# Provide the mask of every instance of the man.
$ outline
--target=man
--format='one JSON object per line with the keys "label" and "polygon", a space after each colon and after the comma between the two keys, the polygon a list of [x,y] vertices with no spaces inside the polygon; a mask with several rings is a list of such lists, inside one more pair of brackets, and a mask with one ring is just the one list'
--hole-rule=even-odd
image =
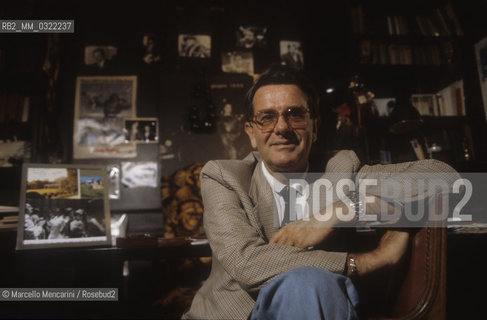
{"label": "man", "polygon": [[107,60],[105,56],[105,51],[101,48],[96,48],[96,49],[92,51],[92,57],[94,58],[95,62],[94,64],[98,70],[102,70],[106,69],[107,64]]}
{"label": "man", "polygon": [[[408,232],[386,231],[376,249],[363,254],[318,250],[312,249],[325,242],[335,230],[337,219],[332,219],[323,223],[314,216],[307,220],[304,212],[297,213],[297,221],[288,222],[289,214],[288,204],[281,193],[288,181],[286,173],[304,173],[308,171],[311,144],[317,139],[318,125],[318,100],[313,86],[300,72],[287,66],[278,65],[271,68],[258,79],[247,95],[248,119],[245,125],[245,130],[253,147],[259,151],[242,160],[209,161],[201,172],[202,195],[204,204],[204,228],[213,252],[211,274],[196,295],[190,309],[183,317],[202,319],[324,319],[353,319],[357,317],[356,309],[358,301],[357,293],[349,277],[360,277],[398,264],[406,251],[409,237]],[[412,171],[452,171],[447,165],[433,160],[399,165],[375,167],[366,166],[357,173],[360,163],[353,151],[341,151],[328,161],[325,172],[337,174],[334,179],[351,178],[354,173],[363,178],[379,170]],[[338,209],[348,212],[350,206],[338,200],[325,208],[321,213],[329,212],[336,216]],[[380,198],[374,198],[374,202],[367,205],[367,210],[377,213]],[[352,205],[360,204],[355,199]]]}

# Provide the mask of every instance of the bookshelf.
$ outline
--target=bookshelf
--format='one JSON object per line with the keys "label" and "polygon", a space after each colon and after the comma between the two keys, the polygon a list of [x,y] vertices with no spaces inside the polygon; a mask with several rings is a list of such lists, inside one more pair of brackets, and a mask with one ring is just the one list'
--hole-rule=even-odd
{"label": "bookshelf", "polygon": [[[368,90],[372,91],[376,98],[394,98],[398,107],[412,107],[417,110],[421,125],[417,127],[411,126],[410,132],[392,132],[387,129],[387,137],[380,137],[392,154],[392,161],[415,160],[418,153],[416,148],[406,156],[398,155],[400,143],[405,148],[411,148],[410,140],[416,139],[422,147],[424,155],[428,157],[427,149],[431,142],[442,146],[441,151],[433,156],[449,163],[455,167],[461,162],[475,160],[475,147],[472,135],[468,101],[465,97],[464,89],[465,65],[464,61],[470,41],[465,35],[465,30],[457,14],[457,2],[449,0],[436,0],[424,2],[414,0],[389,2],[376,0],[366,1],[350,0],[348,4],[349,14],[349,33],[348,48],[351,74],[359,74]],[[378,160],[372,157],[370,161]]]}

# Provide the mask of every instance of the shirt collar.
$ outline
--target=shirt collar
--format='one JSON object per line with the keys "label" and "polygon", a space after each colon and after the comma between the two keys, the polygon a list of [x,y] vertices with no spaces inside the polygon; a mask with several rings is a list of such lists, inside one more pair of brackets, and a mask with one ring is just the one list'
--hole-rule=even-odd
{"label": "shirt collar", "polygon": [[[281,182],[272,175],[268,170],[265,165],[263,161],[262,162],[262,169],[264,176],[269,184],[273,192],[279,194],[286,185]],[[294,184],[290,186],[295,188],[296,190],[299,195],[302,195],[302,192],[301,187],[294,187]],[[305,173],[308,171],[309,165],[308,165],[306,169]]]}

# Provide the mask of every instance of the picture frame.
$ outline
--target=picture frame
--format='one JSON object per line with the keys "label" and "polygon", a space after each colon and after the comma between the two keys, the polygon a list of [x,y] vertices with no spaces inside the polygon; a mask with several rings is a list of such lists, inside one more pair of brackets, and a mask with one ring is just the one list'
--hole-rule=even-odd
{"label": "picture frame", "polygon": [[279,43],[281,61],[287,65],[291,67],[299,70],[303,70],[304,66],[304,62],[302,46],[301,41],[280,40]]}
{"label": "picture frame", "polygon": [[179,57],[190,58],[202,58],[204,59],[211,58],[211,36],[204,34],[178,34],[178,53]]}
{"label": "picture frame", "polygon": [[108,181],[106,165],[73,164],[57,165],[49,164],[23,164],[22,173],[17,240],[16,250],[48,248],[98,246],[111,245],[110,214],[108,196]]}
{"label": "picture frame", "polygon": [[158,143],[159,137],[158,118],[124,118],[125,138],[126,143]]}
{"label": "picture frame", "polygon": [[137,154],[136,143],[125,143],[124,118],[136,117],[136,106],[137,76],[78,76],[76,84],[73,141],[73,159],[111,158],[134,158]]}
{"label": "picture frame", "polygon": [[254,74],[254,65],[253,56],[252,52],[248,51],[223,51],[221,54],[221,59],[222,63],[221,68],[223,72],[228,73]]}

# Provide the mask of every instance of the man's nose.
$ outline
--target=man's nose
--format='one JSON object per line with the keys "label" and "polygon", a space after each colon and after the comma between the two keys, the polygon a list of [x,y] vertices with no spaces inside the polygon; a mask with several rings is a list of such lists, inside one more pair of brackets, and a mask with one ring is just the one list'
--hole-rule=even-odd
{"label": "man's nose", "polygon": [[292,130],[288,122],[283,114],[280,114],[278,118],[277,122],[275,126],[274,131],[276,134],[283,133]]}

